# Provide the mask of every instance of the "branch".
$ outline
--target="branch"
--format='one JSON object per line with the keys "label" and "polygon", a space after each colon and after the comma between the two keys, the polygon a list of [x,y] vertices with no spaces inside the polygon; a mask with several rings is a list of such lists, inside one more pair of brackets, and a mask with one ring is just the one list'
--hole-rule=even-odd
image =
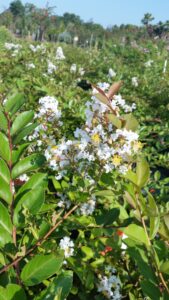
{"label": "branch", "polygon": [[55,230],[58,226],[74,212],[78,207],[78,205],[76,205],[64,215],[62,219],[55,224],[45,235],[45,236],[38,240],[33,247],[26,251],[26,253],[22,256],[17,258],[10,263],[6,265],[0,270],[0,274],[7,271],[10,268],[14,266],[25,257],[31,253],[38,247],[42,245],[47,239]]}

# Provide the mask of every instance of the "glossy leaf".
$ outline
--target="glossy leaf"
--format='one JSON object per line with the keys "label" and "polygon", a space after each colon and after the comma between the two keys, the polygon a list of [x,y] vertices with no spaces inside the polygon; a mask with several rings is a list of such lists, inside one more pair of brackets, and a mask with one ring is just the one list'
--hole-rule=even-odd
{"label": "glossy leaf", "polygon": [[22,289],[19,285],[13,284],[8,284],[6,288],[7,296],[7,300],[26,300],[27,298],[25,293],[23,289],[23,287]]}
{"label": "glossy leaf", "polygon": [[39,154],[33,154],[29,156],[25,158],[24,158],[17,163],[14,167],[12,171],[12,175],[13,179],[14,179],[23,174],[27,172],[29,172],[36,169],[40,167],[44,164],[45,160],[45,157],[43,155]]}
{"label": "glossy leaf", "polygon": [[40,210],[43,203],[44,203],[45,197],[44,189],[43,187],[39,187],[35,189],[33,189],[31,190],[24,195],[18,202],[14,211],[14,221],[15,225],[18,225],[19,223],[19,215],[20,209],[21,211],[23,207],[26,207],[32,215],[35,215]]}
{"label": "glossy leaf", "polygon": [[2,178],[5,182],[9,184],[10,180],[10,174],[9,169],[6,163],[3,159],[0,158],[0,178]]}
{"label": "glossy leaf", "polygon": [[22,139],[23,141],[23,138],[27,136],[34,131],[34,130],[38,125],[38,123],[34,123],[29,125],[28,125],[25,127],[19,132],[18,133],[16,136],[15,138],[14,136],[13,142],[14,144],[18,144]]}
{"label": "glossy leaf", "polygon": [[11,220],[7,209],[1,202],[0,205],[0,246],[3,246],[8,243],[12,241],[12,225]]}
{"label": "glossy leaf", "polygon": [[22,130],[29,122],[31,122],[34,116],[34,112],[32,111],[27,111],[20,113],[16,118],[13,123],[12,126],[11,130],[11,134],[12,136],[16,134],[17,132]]}
{"label": "glossy leaf", "polygon": [[23,282],[26,286],[32,286],[36,285],[40,283],[44,280],[50,277],[54,274],[58,273],[58,270],[59,272],[61,265],[62,267],[63,257],[61,256],[57,256],[53,254],[46,255],[40,254],[42,255],[37,255],[27,263],[23,269],[21,274],[21,278]]}
{"label": "glossy leaf", "polygon": [[143,228],[135,224],[132,224],[127,227],[123,229],[123,231],[129,238],[133,240],[137,243],[142,243],[148,246],[148,243],[146,235]]}
{"label": "glossy leaf", "polygon": [[44,188],[46,188],[48,183],[47,178],[47,174],[43,173],[37,173],[33,175],[32,175],[27,182],[23,185],[22,186],[19,190],[17,194],[17,196],[25,191],[29,191],[29,190],[38,188],[40,186]]}
{"label": "glossy leaf", "polygon": [[31,144],[29,143],[25,143],[21,145],[19,145],[17,149],[12,151],[12,163],[15,164],[19,159],[23,153],[26,148]]}
{"label": "glossy leaf", "polygon": [[7,183],[0,175],[0,198],[1,198],[7,202],[8,204],[11,203],[12,199],[12,194],[10,190],[10,186],[9,183]]}
{"label": "glossy leaf", "polygon": [[[4,135],[1,131],[0,133],[0,146],[1,144],[0,151],[0,157],[1,157],[8,162],[9,162],[10,158],[10,148],[8,139],[5,134]],[[3,144],[3,148],[2,146]]]}
{"label": "glossy leaf", "polygon": [[25,99],[23,94],[16,94],[14,95],[7,99],[7,100],[4,105],[6,111],[11,113],[12,114],[16,113],[22,106],[25,102]]}

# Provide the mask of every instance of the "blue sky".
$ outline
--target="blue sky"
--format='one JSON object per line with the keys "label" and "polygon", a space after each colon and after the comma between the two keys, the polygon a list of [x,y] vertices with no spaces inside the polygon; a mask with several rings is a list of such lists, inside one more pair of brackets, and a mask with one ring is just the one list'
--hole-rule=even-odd
{"label": "blue sky", "polygon": [[[117,25],[130,23],[139,25],[144,13],[149,12],[155,17],[155,22],[162,21],[166,21],[169,17],[169,0],[49,0],[49,6],[56,6],[56,12],[59,16],[66,12],[78,14],[84,21],[92,20],[105,26],[117,24]],[[44,7],[48,0],[23,0],[22,3],[30,2],[40,7]],[[0,0],[0,11],[9,6],[10,0]]]}

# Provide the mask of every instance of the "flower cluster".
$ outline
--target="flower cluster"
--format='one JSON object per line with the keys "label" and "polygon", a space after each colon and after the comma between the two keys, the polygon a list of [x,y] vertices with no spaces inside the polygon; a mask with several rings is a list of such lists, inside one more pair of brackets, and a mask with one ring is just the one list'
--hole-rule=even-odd
{"label": "flower cluster", "polygon": [[16,56],[19,52],[19,50],[23,47],[21,45],[12,43],[8,43],[6,42],[5,44],[5,48],[8,50],[13,51],[12,54],[12,56]]}
{"label": "flower cluster", "polygon": [[67,258],[71,256],[73,256],[74,250],[74,242],[70,239],[71,238],[66,236],[62,239],[61,239],[59,244],[60,248],[60,249],[64,251],[64,255],[66,259]]}
{"label": "flower cluster", "polygon": [[39,51],[42,51],[40,52],[45,53],[46,52],[46,48],[44,44],[35,46],[36,45],[30,44],[29,47],[31,51],[35,53]]}
{"label": "flower cluster", "polygon": [[120,282],[119,278],[115,275],[116,271],[116,269],[109,267],[107,267],[106,272],[107,274],[103,276],[99,275],[99,277],[98,292],[104,293],[102,294],[108,299],[114,300],[118,300],[122,299],[122,297],[120,293]]}
{"label": "flower cluster", "polygon": [[138,152],[141,147],[141,145],[138,140],[138,134],[125,128],[115,128],[108,116],[111,114],[111,107],[116,113],[116,115],[120,117],[121,112],[131,112],[135,107],[135,103],[131,106],[127,105],[124,99],[119,94],[110,101],[110,107],[97,100],[95,96],[92,97],[92,101],[86,103],[86,122],[83,128],[77,128],[74,132],[75,140],[66,140],[64,137],[59,145],[55,144],[49,145],[45,152],[46,159],[49,161],[50,168],[57,172],[56,178],[60,179],[67,174],[68,170],[73,166],[76,166],[76,170],[81,173],[85,169],[91,167],[92,163],[100,167],[102,171],[108,173],[115,169],[124,174],[130,168],[131,158],[134,154]]}
{"label": "flower cluster", "polygon": [[[37,120],[39,124],[35,129],[32,135],[29,135],[28,138],[29,141],[33,141],[36,140],[36,144],[40,149],[43,143],[45,146],[48,142],[50,145],[55,145],[55,137],[52,133],[57,131],[58,127],[62,125],[62,123],[60,120],[61,116],[61,112],[58,108],[58,102],[56,98],[50,96],[46,96],[39,99],[39,103],[40,105],[36,114],[35,115],[35,120]],[[34,149],[32,145],[29,150]],[[51,129],[51,123],[53,127]],[[51,134],[48,133],[51,132],[51,133]]]}
{"label": "flower cluster", "polygon": [[55,66],[49,59],[48,62],[48,74],[51,74],[57,70],[57,66]]}
{"label": "flower cluster", "polygon": [[62,47],[58,47],[56,51],[56,59],[59,60],[64,60],[65,58]]}

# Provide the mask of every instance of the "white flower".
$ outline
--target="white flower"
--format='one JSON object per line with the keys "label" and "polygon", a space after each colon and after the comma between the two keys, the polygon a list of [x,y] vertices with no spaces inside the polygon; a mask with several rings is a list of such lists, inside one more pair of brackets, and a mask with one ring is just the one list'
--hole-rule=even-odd
{"label": "white flower", "polygon": [[18,49],[22,48],[22,46],[18,44],[9,43],[5,43],[5,48],[8,50],[20,50]]}
{"label": "white flower", "polygon": [[96,200],[94,196],[93,195],[92,199],[90,199],[87,203],[83,203],[80,208],[80,211],[82,215],[87,215],[85,216],[89,215],[92,215],[95,209],[96,204]]}
{"label": "white flower", "polygon": [[138,87],[138,78],[136,77],[132,77],[132,84],[134,87]]}
{"label": "white flower", "polygon": [[153,60],[149,60],[144,64],[146,68],[147,67],[151,67],[151,66],[153,62]]}
{"label": "white flower", "polygon": [[47,120],[50,121],[50,122],[60,118],[61,116],[61,112],[62,111],[58,110],[58,102],[56,98],[54,97],[48,96],[47,96],[40,98],[39,101],[40,106],[39,111],[37,114],[37,118],[42,118],[40,117],[46,116]]}
{"label": "white flower", "polygon": [[72,73],[76,73],[77,69],[77,65],[76,64],[72,64],[70,68],[70,72]]}
{"label": "white flower", "polygon": [[64,252],[65,258],[67,258],[73,255],[74,251],[74,242],[69,238],[71,237],[63,237],[65,238],[61,239],[59,245],[61,250],[62,249]]}
{"label": "white flower", "polygon": [[52,74],[53,72],[57,70],[57,66],[55,66],[52,62],[48,60],[48,74]]}
{"label": "white flower", "polygon": [[63,47],[58,47],[56,51],[56,59],[59,60],[64,60],[65,58],[62,48]]}
{"label": "white flower", "polygon": [[24,174],[20,176],[19,179],[21,181],[28,181],[29,179],[29,177],[25,174]]}
{"label": "white flower", "polygon": [[115,77],[116,75],[116,73],[111,67],[108,72],[108,76],[111,78]]}
{"label": "white flower", "polygon": [[28,63],[27,65],[26,63],[26,67],[29,69],[34,69],[35,67],[36,66],[32,63]]}
{"label": "white flower", "polygon": [[79,68],[79,73],[82,77],[85,73],[84,68]]}

